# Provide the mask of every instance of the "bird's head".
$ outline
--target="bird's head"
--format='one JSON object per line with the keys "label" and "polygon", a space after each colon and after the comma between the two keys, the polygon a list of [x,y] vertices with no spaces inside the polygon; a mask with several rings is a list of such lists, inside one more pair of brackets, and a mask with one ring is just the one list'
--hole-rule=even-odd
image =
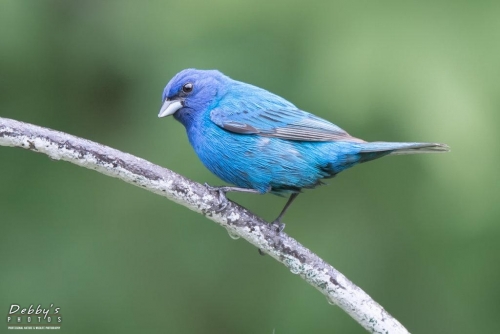
{"label": "bird's head", "polygon": [[173,115],[178,120],[186,126],[196,117],[208,109],[217,99],[222,93],[225,86],[225,82],[230,79],[216,70],[207,70],[185,69],[174,76],[166,86],[163,92],[162,99],[162,105],[158,117],[163,117]]}

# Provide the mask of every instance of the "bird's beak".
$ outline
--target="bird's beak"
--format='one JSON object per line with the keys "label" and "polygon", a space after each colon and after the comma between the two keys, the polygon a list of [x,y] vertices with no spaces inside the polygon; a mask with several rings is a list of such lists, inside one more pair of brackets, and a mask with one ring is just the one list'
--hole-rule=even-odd
{"label": "bird's beak", "polygon": [[163,104],[158,115],[159,118],[172,115],[177,111],[183,107],[183,102],[179,100],[170,100],[166,99]]}

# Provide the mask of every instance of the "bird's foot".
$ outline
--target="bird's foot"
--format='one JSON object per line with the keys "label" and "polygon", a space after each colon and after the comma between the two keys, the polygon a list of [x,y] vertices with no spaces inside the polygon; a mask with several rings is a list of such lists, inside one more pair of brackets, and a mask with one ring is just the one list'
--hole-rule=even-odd
{"label": "bird's foot", "polygon": [[215,210],[216,212],[220,212],[224,210],[229,204],[229,200],[226,198],[225,193],[229,190],[228,187],[220,186],[222,187],[215,187],[211,186],[206,183],[204,183],[205,187],[206,187],[210,190],[208,191],[218,192],[219,198],[219,206],[220,207]]}
{"label": "bird's foot", "polygon": [[286,225],[283,223],[278,219],[269,224],[271,227],[275,229],[275,230],[278,234],[282,232],[285,228]]}

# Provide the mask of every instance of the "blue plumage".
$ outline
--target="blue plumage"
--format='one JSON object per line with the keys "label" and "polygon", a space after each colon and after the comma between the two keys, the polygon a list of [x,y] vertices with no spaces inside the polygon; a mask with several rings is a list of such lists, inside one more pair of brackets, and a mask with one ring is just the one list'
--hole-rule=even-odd
{"label": "blue plumage", "polygon": [[366,142],[350,135],[339,127],[323,119],[299,109],[286,100],[265,90],[248,84],[233,80],[217,71],[188,69],[180,72],[165,87],[162,98],[163,104],[158,117],[172,115],[185,126],[190,143],[205,166],[223,180],[238,187],[219,187],[222,199],[225,191],[242,191],[264,193],[271,192],[278,195],[291,194],[289,201],[276,221],[280,230],[285,226],[279,221],[287,208],[302,188],[313,188],[321,183],[321,179],[333,177],[338,173],[357,164],[387,155],[435,152],[445,152],[449,149],[445,144],[427,143]]}

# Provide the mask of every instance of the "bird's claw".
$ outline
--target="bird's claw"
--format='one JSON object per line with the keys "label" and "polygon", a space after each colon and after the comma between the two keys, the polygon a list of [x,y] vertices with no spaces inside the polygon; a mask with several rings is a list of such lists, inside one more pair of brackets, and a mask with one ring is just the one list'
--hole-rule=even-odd
{"label": "bird's claw", "polygon": [[276,229],[275,230],[278,234],[282,232],[285,228],[286,225],[280,221],[278,219],[270,224],[272,228]]}
{"label": "bird's claw", "polygon": [[225,195],[225,187],[215,187],[211,186],[206,183],[204,183],[205,187],[206,187],[210,190],[208,191],[218,192],[219,196],[219,208],[218,208],[214,211],[219,212],[220,212],[224,210],[229,204],[229,202]]}
{"label": "bird's claw", "polygon": [[225,196],[223,192],[219,192],[220,196],[219,194],[219,207],[216,211],[216,212],[220,212],[224,210],[229,204],[229,202]]}
{"label": "bird's claw", "polygon": [[207,183],[205,181],[204,185],[207,189],[208,188],[209,191],[218,191],[220,187],[215,187],[211,186]]}

